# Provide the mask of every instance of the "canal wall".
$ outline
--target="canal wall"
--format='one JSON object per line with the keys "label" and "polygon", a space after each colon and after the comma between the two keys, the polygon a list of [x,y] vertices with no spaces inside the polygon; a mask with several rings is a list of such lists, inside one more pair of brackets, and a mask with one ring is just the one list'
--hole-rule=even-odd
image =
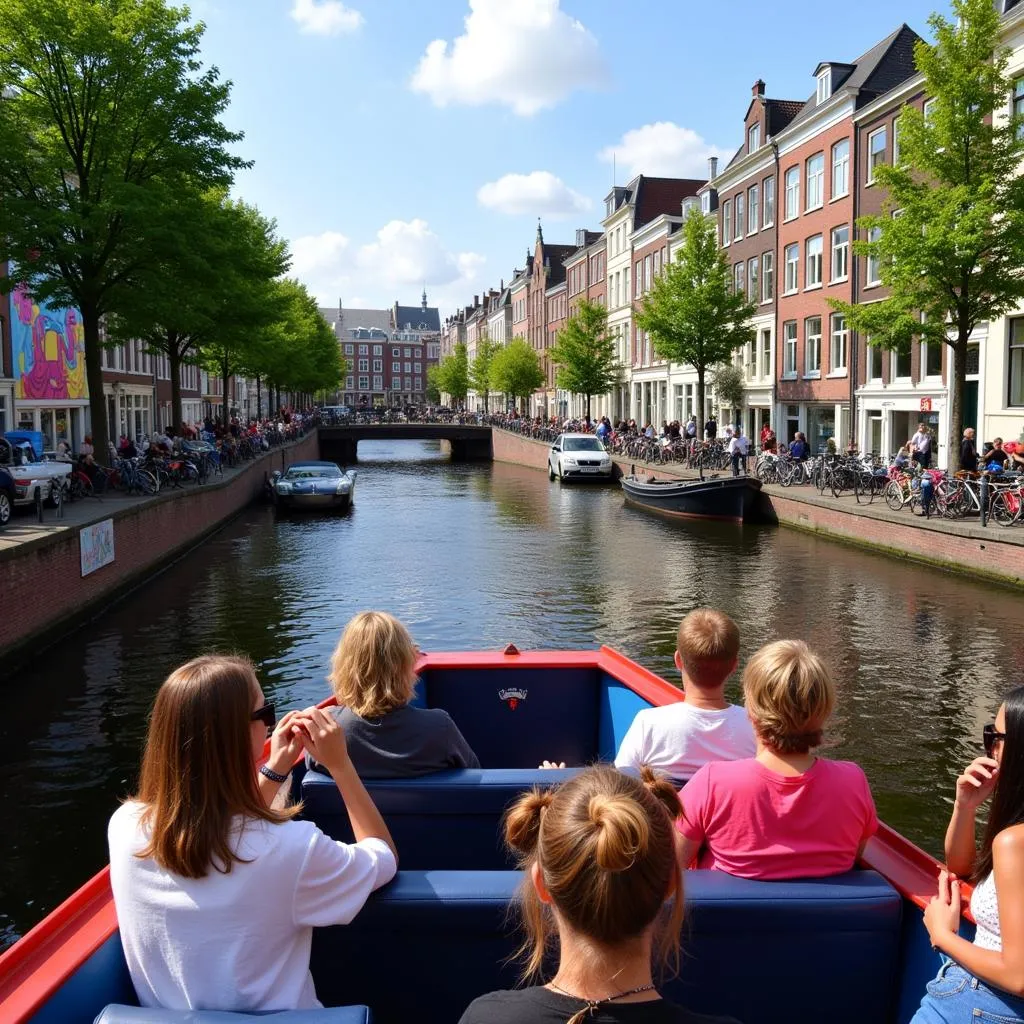
{"label": "canal wall", "polygon": [[[55,519],[53,527],[25,541],[0,550],[0,664],[10,665],[67,631],[81,625],[110,604],[189,551],[262,495],[266,475],[292,461],[319,457],[318,437],[315,431],[295,443],[278,448],[232,472],[203,485],[165,492],[117,509],[96,502],[94,516],[67,526]],[[110,519],[113,539],[113,560],[83,577],[81,532]],[[7,529],[17,528],[16,518]]]}
{"label": "canal wall", "polygon": [[[1003,528],[994,524],[984,528],[977,523],[913,517],[908,511],[892,511],[879,501],[867,506],[855,504],[852,498],[825,497],[806,487],[765,487],[766,513],[779,524],[897,558],[905,559],[1015,587],[1024,587],[1024,529],[1019,527]],[[548,444],[497,428],[493,432],[493,459],[547,471]],[[694,476],[673,466],[644,467],[659,476]],[[616,476],[629,471],[628,460],[616,459]]]}

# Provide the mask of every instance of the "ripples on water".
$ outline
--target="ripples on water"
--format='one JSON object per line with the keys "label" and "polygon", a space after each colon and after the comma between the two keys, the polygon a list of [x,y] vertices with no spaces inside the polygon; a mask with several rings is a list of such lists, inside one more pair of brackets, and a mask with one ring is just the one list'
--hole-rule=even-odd
{"label": "ripples on water", "polygon": [[[678,621],[692,608],[706,604],[726,610],[740,623],[744,660],[766,640],[802,636],[834,666],[840,702],[828,736],[829,755],[859,760],[869,775],[882,818],[933,853],[939,851],[958,769],[978,753],[981,726],[992,718],[1002,691],[1024,682],[1018,650],[1024,602],[1020,595],[913,565],[902,559],[869,555],[789,530],[712,524],[682,528],[624,507],[618,488],[551,486],[543,473],[506,465],[451,465],[429,443],[363,443],[355,509],[347,517],[276,520],[270,508],[253,507],[198,550],[4,682],[5,713],[0,720],[0,818],[4,823],[4,856],[0,866],[0,947],[27,929],[105,863],[105,823],[118,798],[133,791],[146,715],[156,688],[173,667],[196,654],[212,651],[240,651],[255,659],[268,694],[285,709],[322,699],[329,656],[344,624],[359,609],[381,607],[403,618],[424,650],[577,647],[608,643],[669,679]],[[729,687],[729,697],[739,699],[738,677]]]}

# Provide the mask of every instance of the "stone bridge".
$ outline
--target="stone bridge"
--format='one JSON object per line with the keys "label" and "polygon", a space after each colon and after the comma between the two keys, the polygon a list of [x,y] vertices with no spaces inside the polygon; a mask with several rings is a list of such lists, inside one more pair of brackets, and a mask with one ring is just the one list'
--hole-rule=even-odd
{"label": "stone bridge", "polygon": [[336,426],[320,426],[319,431],[321,457],[345,465],[357,463],[358,442],[362,440],[440,440],[454,461],[488,461],[492,459],[492,432],[489,426],[413,422],[408,423],[352,424]]}

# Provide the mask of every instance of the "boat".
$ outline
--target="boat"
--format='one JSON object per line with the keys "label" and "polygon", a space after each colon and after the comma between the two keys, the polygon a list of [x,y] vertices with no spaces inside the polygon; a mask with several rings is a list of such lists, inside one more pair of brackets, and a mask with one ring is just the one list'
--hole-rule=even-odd
{"label": "boat", "polygon": [[671,518],[707,519],[739,522],[750,521],[757,513],[761,487],[761,481],[748,476],[702,477],[697,480],[666,479],[662,480],[632,474],[621,478],[620,482],[628,503]]}
{"label": "boat", "polygon": [[343,470],[337,463],[325,461],[305,461],[291,464],[283,474],[275,470],[270,479],[270,489],[275,506],[282,510],[297,511],[344,510],[350,507],[354,497],[356,472]]}
{"label": "boat", "polygon": [[[682,700],[681,691],[609,647],[584,651],[520,651],[510,644],[503,652],[426,653],[418,663],[417,703],[447,709],[480,757],[483,769],[442,771],[425,777],[367,782],[399,848],[401,869],[396,879],[374,895],[350,926],[315,929],[310,963],[319,998],[328,1007],[347,1008],[316,1016],[316,1021],[451,1024],[478,994],[517,985],[515,921],[508,908],[522,879],[500,839],[501,814],[512,799],[533,785],[557,784],[581,769],[539,771],[541,760],[554,757],[574,766],[612,758],[638,709]],[[940,963],[921,922],[921,909],[936,890],[937,862],[884,824],[868,845],[858,869],[837,877],[807,881],[760,882],[702,870],[687,871],[681,971],[662,985],[663,995],[698,1012],[732,1015],[747,1024],[907,1024]],[[114,1003],[104,1022],[155,1021],[202,1023],[211,1019],[202,1011],[133,1011],[135,998],[121,946],[106,868],[0,957],[0,1020],[7,1024],[86,1024]],[[303,814],[337,839],[350,836],[347,816],[333,781],[298,764],[292,773],[292,792],[303,800]],[[275,1024],[310,1020],[306,1013],[274,1015]]]}

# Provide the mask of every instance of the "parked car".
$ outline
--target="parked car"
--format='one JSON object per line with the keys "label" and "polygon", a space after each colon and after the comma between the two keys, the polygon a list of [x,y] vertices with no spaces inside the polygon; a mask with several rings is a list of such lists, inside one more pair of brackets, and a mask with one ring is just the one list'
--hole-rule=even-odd
{"label": "parked car", "polygon": [[35,453],[31,442],[18,440],[12,441],[5,437],[0,437],[0,467],[6,470],[13,479],[15,491],[14,505],[30,505],[34,503],[36,488],[40,490],[42,499],[55,508],[61,503],[70,485],[69,479],[72,468],[71,463],[52,461],[36,461]]}
{"label": "parked car", "polygon": [[550,449],[548,459],[549,479],[553,481],[556,477],[562,480],[570,478],[595,477],[610,478],[613,470],[612,460],[601,441],[594,435],[579,433],[566,433],[558,436]]}
{"label": "parked car", "polygon": [[16,487],[13,476],[5,469],[0,469],[0,529],[7,525],[13,513],[13,508],[16,498]]}

